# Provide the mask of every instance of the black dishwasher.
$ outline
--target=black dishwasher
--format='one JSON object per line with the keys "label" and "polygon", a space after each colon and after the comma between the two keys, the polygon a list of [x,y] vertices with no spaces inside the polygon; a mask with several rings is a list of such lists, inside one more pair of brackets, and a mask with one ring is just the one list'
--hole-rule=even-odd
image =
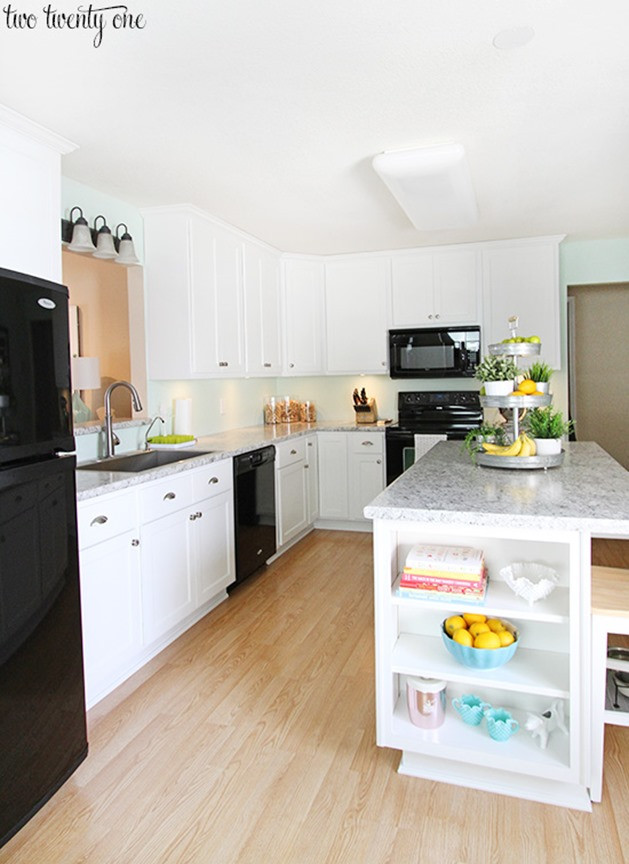
{"label": "black dishwasher", "polygon": [[227,588],[231,590],[267,562],[276,553],[275,476],[274,466],[275,456],[275,447],[271,445],[260,449],[239,455],[234,458],[234,505],[236,580]]}

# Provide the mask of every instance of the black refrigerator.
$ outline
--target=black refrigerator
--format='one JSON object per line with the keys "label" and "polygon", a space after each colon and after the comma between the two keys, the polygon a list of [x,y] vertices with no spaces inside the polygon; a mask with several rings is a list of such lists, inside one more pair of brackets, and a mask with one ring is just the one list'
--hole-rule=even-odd
{"label": "black refrigerator", "polygon": [[75,498],[75,457],[73,440],[68,327],[68,290],[62,285],[0,268],[0,845],[4,844],[59,788],[87,755]]}

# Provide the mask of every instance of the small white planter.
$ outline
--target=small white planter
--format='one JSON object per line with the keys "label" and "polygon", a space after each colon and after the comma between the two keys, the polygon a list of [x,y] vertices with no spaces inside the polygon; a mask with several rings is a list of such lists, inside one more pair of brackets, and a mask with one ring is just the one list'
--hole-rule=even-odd
{"label": "small white planter", "polygon": [[550,382],[536,382],[537,388],[537,390],[543,393],[548,393],[549,391]]}
{"label": "small white planter", "polygon": [[533,438],[536,446],[536,455],[542,456],[545,455],[555,455],[561,453],[561,446],[562,442],[561,439],[547,439]]}
{"label": "small white planter", "polygon": [[484,383],[485,393],[488,396],[497,396],[508,395],[513,392],[514,386],[512,380],[505,380],[501,381],[488,381]]}

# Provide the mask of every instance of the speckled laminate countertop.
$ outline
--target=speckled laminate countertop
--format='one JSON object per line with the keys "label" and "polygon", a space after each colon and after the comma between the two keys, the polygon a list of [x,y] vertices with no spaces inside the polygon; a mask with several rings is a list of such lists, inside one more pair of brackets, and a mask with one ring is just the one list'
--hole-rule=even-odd
{"label": "speckled laminate countertop", "polygon": [[305,423],[269,425],[249,427],[227,431],[199,438],[194,446],[186,449],[198,451],[198,457],[138,473],[107,471],[81,470],[81,465],[77,466],[76,478],[77,486],[77,499],[80,501],[117,491],[195,468],[208,463],[230,457],[291,438],[299,437],[319,431],[341,431],[360,432],[365,434],[384,433],[385,423],[359,425],[355,424],[326,422],[310,424]]}
{"label": "speckled laminate countertop", "polygon": [[591,442],[571,442],[564,445],[566,455],[562,466],[546,470],[509,470],[476,466],[462,449],[460,442],[440,442],[363,509],[369,519],[413,520],[426,522],[553,529],[586,530],[599,536],[629,536],[629,473],[596,444]]}

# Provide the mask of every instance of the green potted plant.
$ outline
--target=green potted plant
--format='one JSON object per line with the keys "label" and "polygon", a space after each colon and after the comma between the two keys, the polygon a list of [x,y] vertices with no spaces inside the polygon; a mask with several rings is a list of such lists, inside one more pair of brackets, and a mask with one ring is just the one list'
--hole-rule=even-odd
{"label": "green potted plant", "polygon": [[514,390],[514,380],[517,374],[517,367],[512,357],[500,355],[488,355],[480,362],[476,369],[475,377],[484,383],[485,395],[507,395]]}
{"label": "green potted plant", "polygon": [[501,445],[506,444],[504,428],[499,425],[492,425],[483,423],[480,427],[472,429],[468,432],[462,444],[463,448],[472,456],[477,451],[482,449],[482,443],[485,442]]}
{"label": "green potted plant", "polygon": [[536,443],[536,455],[549,455],[561,453],[561,438],[572,430],[572,421],[564,421],[562,412],[553,410],[552,406],[538,408],[529,413],[526,419],[526,426],[529,433]]}
{"label": "green potted plant", "polygon": [[536,382],[538,391],[546,393],[549,392],[549,384],[552,374],[552,370],[544,361],[535,361],[525,373],[526,377]]}

